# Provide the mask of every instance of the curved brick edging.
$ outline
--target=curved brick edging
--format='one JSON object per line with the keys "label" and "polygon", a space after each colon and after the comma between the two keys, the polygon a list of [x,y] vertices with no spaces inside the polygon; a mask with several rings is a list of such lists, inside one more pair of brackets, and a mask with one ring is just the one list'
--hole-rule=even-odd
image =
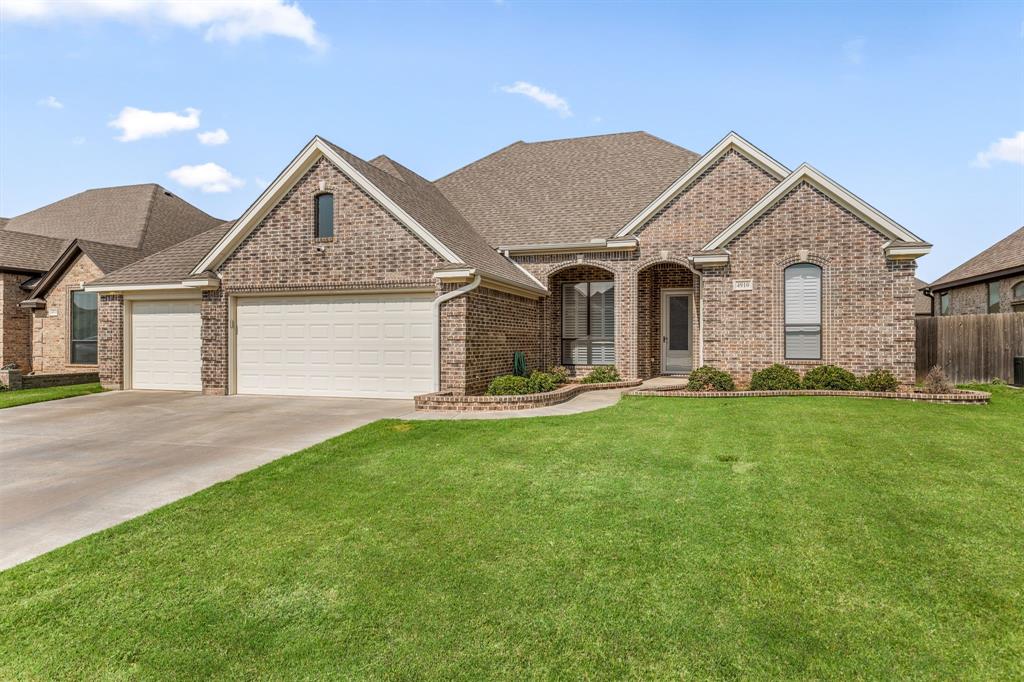
{"label": "curved brick edging", "polygon": [[590,391],[623,388],[632,388],[641,385],[642,381],[621,381],[619,382],[586,384],[576,383],[568,384],[549,392],[524,395],[489,396],[483,395],[456,395],[449,391],[421,395],[415,397],[415,410],[458,411],[500,411],[523,410],[551,406],[565,402],[579,394]]}
{"label": "curved brick edging", "polygon": [[952,404],[989,404],[991,394],[986,392],[965,390],[958,390],[954,393],[934,394],[911,392],[843,391],[831,390],[734,391],[730,392],[714,391],[703,392],[674,389],[665,390],[649,389],[628,391],[627,395],[644,396],[699,398],[774,397],[802,396],[869,398]]}

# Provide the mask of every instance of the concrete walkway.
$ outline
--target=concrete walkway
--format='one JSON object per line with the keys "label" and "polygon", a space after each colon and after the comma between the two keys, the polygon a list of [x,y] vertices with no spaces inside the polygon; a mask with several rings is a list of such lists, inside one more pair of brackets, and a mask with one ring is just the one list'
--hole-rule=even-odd
{"label": "concrete walkway", "polygon": [[381,418],[395,418],[412,411],[412,401],[329,398],[291,398],[251,396],[205,396],[198,393],[119,391],[28,405],[0,410],[0,569],[7,568],[86,535],[99,531],[286,455]]}

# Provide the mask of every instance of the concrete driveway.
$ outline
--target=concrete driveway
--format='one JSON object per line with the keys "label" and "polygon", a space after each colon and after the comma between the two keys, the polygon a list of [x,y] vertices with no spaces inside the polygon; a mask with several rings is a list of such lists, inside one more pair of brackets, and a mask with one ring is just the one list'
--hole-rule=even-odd
{"label": "concrete driveway", "polygon": [[382,418],[405,416],[413,411],[412,401],[240,396],[206,396],[196,393],[125,391],[91,395],[0,410],[0,569],[10,567],[91,533],[99,531],[305,447]]}

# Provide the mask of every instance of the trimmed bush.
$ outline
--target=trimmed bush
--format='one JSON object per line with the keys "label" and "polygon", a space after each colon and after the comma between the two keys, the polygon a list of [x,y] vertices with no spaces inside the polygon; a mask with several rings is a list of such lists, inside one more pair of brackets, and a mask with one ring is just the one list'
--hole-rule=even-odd
{"label": "trimmed bush", "polygon": [[950,393],[954,392],[955,387],[945,374],[941,366],[935,364],[931,369],[923,382],[922,387],[925,392],[935,394]]}
{"label": "trimmed bush", "polygon": [[753,373],[750,386],[750,390],[759,391],[782,390],[791,390],[800,389],[801,383],[800,374],[788,367],[777,363]]}
{"label": "trimmed bush", "polygon": [[615,366],[608,366],[598,366],[585,377],[580,382],[586,384],[601,383],[609,383],[622,381]]}
{"label": "trimmed bush", "polygon": [[887,370],[878,369],[868,374],[861,379],[860,383],[862,390],[880,392],[893,392],[897,390],[899,386],[899,382],[891,372]]}
{"label": "trimmed bush", "polygon": [[735,391],[735,384],[730,374],[711,366],[703,366],[691,372],[688,379],[687,390],[694,391]]}
{"label": "trimmed bush", "polygon": [[813,368],[806,373],[803,379],[802,388],[812,390],[836,390],[843,391],[856,390],[860,387],[857,379],[853,373],[834,365],[822,365]]}
{"label": "trimmed bush", "polygon": [[569,380],[570,372],[565,366],[553,366],[549,371],[549,373],[557,378],[559,384],[565,383]]}
{"label": "trimmed bush", "polygon": [[555,389],[560,383],[556,375],[550,373],[538,371],[533,371],[528,379],[529,393],[538,393],[549,392]]}
{"label": "trimmed bush", "polygon": [[493,396],[498,395],[523,395],[531,393],[530,382],[528,378],[514,375],[501,375],[492,380],[488,386],[486,393]]}

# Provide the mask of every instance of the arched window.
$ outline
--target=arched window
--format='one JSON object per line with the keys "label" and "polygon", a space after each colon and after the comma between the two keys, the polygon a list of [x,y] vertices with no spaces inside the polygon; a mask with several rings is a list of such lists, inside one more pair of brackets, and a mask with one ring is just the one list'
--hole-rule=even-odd
{"label": "arched window", "polygon": [[1024,280],[1014,285],[1012,289],[1012,300],[1017,301],[1024,301]]}
{"label": "arched window", "polygon": [[316,234],[317,238],[329,238],[334,236],[333,194],[320,194],[316,196],[315,213]]}
{"label": "arched window", "polygon": [[784,272],[785,300],[784,319],[785,359],[821,359],[821,345],[822,271],[819,266],[808,263],[799,263],[787,267]]}

